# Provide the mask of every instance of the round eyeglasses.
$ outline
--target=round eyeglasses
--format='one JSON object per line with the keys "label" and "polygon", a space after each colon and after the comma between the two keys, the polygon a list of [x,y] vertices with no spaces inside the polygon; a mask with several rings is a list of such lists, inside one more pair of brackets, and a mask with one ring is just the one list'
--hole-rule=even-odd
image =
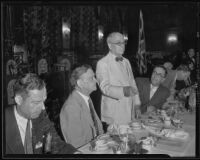
{"label": "round eyeglasses", "polygon": [[121,42],[119,42],[113,43],[111,41],[111,44],[114,44],[119,46],[124,45],[126,45],[128,43],[125,41]]}

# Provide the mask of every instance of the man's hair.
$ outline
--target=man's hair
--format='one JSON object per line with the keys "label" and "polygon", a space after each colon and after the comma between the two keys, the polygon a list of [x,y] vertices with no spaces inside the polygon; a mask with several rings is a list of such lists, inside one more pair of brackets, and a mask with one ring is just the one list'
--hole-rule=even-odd
{"label": "man's hair", "polygon": [[17,94],[19,94],[27,96],[29,91],[32,90],[36,89],[39,90],[43,89],[45,86],[45,82],[37,76],[37,74],[32,73],[28,73],[26,74],[21,76],[17,79],[15,84],[13,88],[15,96]]}
{"label": "man's hair", "polygon": [[[156,65],[153,69],[154,72],[155,68],[162,68],[165,72],[165,77],[166,77],[168,73],[166,68],[162,65]],[[152,73],[153,73],[153,72],[152,71]]]}
{"label": "man's hair", "polygon": [[107,43],[111,43],[114,37],[114,36],[119,35],[123,35],[121,33],[117,32],[114,32],[110,33],[107,37]]}
{"label": "man's hair", "polygon": [[77,85],[77,80],[80,79],[81,75],[87,72],[88,69],[92,69],[92,67],[91,66],[87,64],[83,64],[83,65],[78,66],[72,71],[70,79],[70,83],[72,88],[74,89]]}
{"label": "man's hair", "polygon": [[180,71],[189,72],[190,70],[188,66],[183,64],[179,65],[181,66],[178,66],[176,70]]}

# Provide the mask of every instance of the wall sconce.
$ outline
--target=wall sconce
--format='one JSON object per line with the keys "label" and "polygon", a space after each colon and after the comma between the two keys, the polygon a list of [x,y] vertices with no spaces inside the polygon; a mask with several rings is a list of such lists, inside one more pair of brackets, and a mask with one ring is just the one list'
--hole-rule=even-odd
{"label": "wall sconce", "polygon": [[71,30],[70,31],[70,26],[66,21],[64,24],[63,22],[62,31],[64,36],[67,35],[69,35]]}
{"label": "wall sconce", "polygon": [[65,16],[62,20],[62,27],[63,41],[63,48],[68,49],[70,48],[70,37],[71,27],[70,18],[67,19]]}
{"label": "wall sconce", "polygon": [[98,39],[101,40],[103,39],[104,35],[103,31],[103,27],[102,26],[98,26]]}
{"label": "wall sconce", "polygon": [[177,43],[178,39],[177,34],[173,33],[172,33],[167,36],[167,42],[170,44],[174,43],[172,44]]}
{"label": "wall sconce", "polygon": [[124,39],[126,41],[128,41],[128,37],[127,33],[123,33]]}

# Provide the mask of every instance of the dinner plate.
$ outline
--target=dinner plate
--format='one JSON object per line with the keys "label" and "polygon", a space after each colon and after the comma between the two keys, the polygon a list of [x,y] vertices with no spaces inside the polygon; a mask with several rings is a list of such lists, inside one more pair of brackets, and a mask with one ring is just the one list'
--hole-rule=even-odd
{"label": "dinner plate", "polygon": [[154,136],[161,138],[165,140],[178,141],[187,141],[189,137],[189,133],[186,132],[181,130],[167,129],[163,129],[162,131],[160,130],[161,131],[157,130],[153,131],[154,130],[149,130],[149,133],[153,135]]}
{"label": "dinner plate", "polygon": [[107,140],[111,138],[109,134],[103,134],[101,135],[100,135],[96,138],[99,140]]}

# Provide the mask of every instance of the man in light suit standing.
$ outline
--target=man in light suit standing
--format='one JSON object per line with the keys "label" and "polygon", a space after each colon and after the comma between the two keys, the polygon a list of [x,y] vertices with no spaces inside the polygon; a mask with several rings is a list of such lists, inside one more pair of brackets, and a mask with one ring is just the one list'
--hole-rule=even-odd
{"label": "man in light suit standing", "polygon": [[134,107],[136,105],[140,105],[140,101],[136,84],[134,78],[129,60],[123,57],[124,52],[125,48],[125,43],[124,36],[120,33],[114,32],[109,34],[107,38],[107,42],[109,49],[109,53],[104,57],[97,62],[96,73],[97,78],[100,88],[102,92],[101,109],[101,119],[106,129],[108,125],[113,124],[126,124],[130,122],[135,118],[135,114]]}
{"label": "man in light suit standing", "polygon": [[70,143],[77,148],[82,146],[88,143],[97,136],[104,133],[103,132],[102,124],[101,122],[97,115],[90,97],[90,95],[95,89],[96,91],[96,82],[95,75],[90,65],[83,65],[74,69],[71,75],[70,83],[74,89],[65,102],[61,110],[60,115],[60,122],[62,133],[66,142]]}

